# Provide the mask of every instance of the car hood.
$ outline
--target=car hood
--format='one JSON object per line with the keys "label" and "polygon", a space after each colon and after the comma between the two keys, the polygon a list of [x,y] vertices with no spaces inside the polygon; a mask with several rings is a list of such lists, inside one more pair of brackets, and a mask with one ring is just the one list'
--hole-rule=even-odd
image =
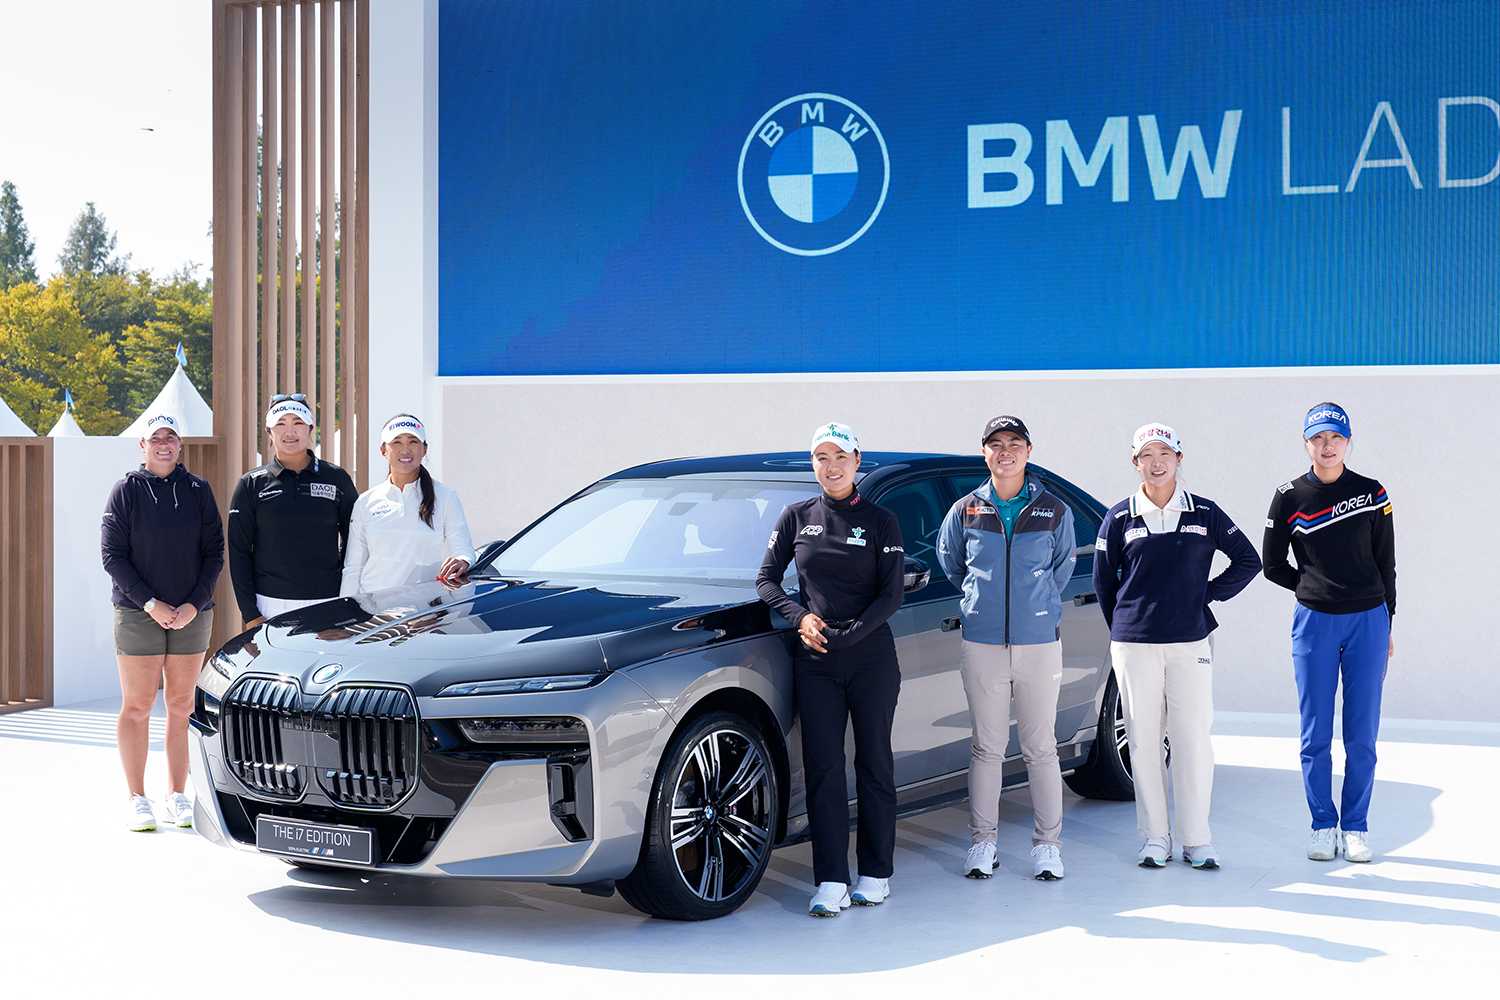
{"label": "car hood", "polygon": [[306,654],[312,660],[336,659],[347,664],[397,660],[448,663],[483,662],[488,677],[529,676],[542,672],[579,673],[618,668],[640,660],[770,629],[770,616],[748,585],[734,586],[653,580],[479,579],[454,589],[433,582],[334,600],[276,617],[263,625],[256,639],[269,649]]}

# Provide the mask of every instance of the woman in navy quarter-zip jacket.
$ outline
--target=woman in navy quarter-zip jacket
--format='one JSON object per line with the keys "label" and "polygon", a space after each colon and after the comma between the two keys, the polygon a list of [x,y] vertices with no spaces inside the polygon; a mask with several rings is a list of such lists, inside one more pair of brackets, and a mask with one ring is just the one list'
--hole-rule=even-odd
{"label": "woman in navy quarter-zip jacket", "polygon": [[101,540],[103,566],[113,581],[114,629],[123,700],[117,725],[118,744],[131,798],[127,815],[130,830],[153,831],[157,822],[144,786],[150,712],[159,686],[164,686],[167,715],[166,739],[170,789],[163,802],[169,824],[192,826],[191,804],[184,791],[188,772],[187,725],[196,681],[212,632],[212,594],[224,562],[224,535],[211,486],[179,465],[182,444],[174,417],[159,413],[149,418],[141,445],[145,462],[113,487],[102,519]]}
{"label": "woman in navy quarter-zip jacket", "polygon": [[[1218,626],[1208,604],[1233,598],[1260,572],[1261,564],[1253,546],[1217,504],[1178,486],[1177,474],[1182,455],[1176,431],[1162,424],[1149,424],[1137,429],[1133,439],[1133,461],[1141,478],[1142,488],[1107,512],[1096,546],[1094,584],[1111,636],[1111,657],[1123,704],[1132,765],[1141,849],[1136,858],[1141,867],[1160,868],[1173,856],[1163,753],[1163,736],[1170,737],[1173,759],[1171,779],[1183,860],[1202,870],[1220,866],[1208,826],[1214,767],[1211,742],[1213,648],[1208,636]],[[1209,576],[1215,551],[1226,553],[1231,563],[1217,578]]]}
{"label": "woman in navy quarter-zip jacket", "polygon": [[[900,681],[894,638],[886,621],[902,606],[905,551],[895,514],[864,499],[854,486],[860,459],[858,439],[849,427],[837,423],[820,426],[811,441],[812,461],[821,495],[785,507],[772,533],[756,582],[760,598],[796,627],[795,695],[800,724],[816,890],[808,909],[813,916],[836,916],[851,904],[874,905],[886,900],[893,868],[896,802],[891,734]],[[857,855],[860,880],[850,892],[848,858],[848,792],[845,774],[844,737],[851,723],[855,740],[858,811]],[[792,559],[796,560],[800,602],[789,597],[780,583]]]}

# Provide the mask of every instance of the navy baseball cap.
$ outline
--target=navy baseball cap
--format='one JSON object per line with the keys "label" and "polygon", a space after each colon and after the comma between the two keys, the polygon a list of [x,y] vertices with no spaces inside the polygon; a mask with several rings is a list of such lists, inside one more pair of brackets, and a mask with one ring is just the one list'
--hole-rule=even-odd
{"label": "navy baseball cap", "polygon": [[1350,420],[1344,408],[1334,402],[1321,402],[1310,408],[1305,417],[1303,433],[1306,440],[1323,431],[1332,431],[1347,438],[1352,437]]}
{"label": "navy baseball cap", "polygon": [[1018,417],[1010,415],[1001,415],[993,418],[986,423],[983,430],[981,440],[982,445],[988,442],[991,437],[1002,431],[1017,434],[1029,445],[1032,443],[1028,429],[1022,420]]}

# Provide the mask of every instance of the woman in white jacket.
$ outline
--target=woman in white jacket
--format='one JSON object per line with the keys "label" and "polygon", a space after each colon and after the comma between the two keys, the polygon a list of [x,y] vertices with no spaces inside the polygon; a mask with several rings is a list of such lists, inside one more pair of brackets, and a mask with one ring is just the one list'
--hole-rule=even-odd
{"label": "woman in white jacket", "polygon": [[451,585],[461,582],[476,558],[461,501],[452,489],[433,479],[422,463],[428,449],[425,427],[416,416],[400,413],[386,422],[381,433],[381,453],[389,463],[389,477],[360,496],[354,506],[339,596],[351,596],[435,579]]}

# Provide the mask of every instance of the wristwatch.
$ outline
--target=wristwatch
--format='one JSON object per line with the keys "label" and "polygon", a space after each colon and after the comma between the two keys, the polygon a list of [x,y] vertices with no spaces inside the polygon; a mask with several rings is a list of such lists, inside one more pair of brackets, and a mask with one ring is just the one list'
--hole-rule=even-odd
{"label": "wristwatch", "polygon": [[146,600],[142,607],[147,614],[151,614],[156,606],[157,602],[154,598]]}

